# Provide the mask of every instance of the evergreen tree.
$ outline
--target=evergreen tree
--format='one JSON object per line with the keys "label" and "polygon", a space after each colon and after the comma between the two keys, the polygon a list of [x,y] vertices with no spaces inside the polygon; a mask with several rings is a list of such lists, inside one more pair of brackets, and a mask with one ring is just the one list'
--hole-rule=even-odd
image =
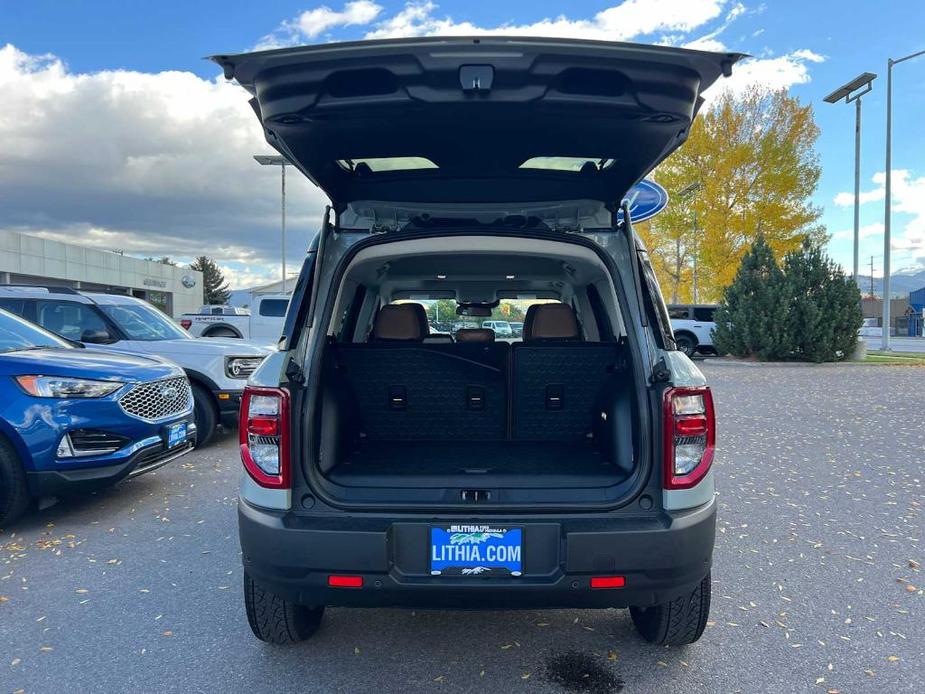
{"label": "evergreen tree", "polygon": [[213,259],[207,256],[199,256],[189,266],[191,270],[203,272],[203,289],[204,303],[208,305],[219,304],[226,304],[230,296],[229,287],[220,269]]}
{"label": "evergreen tree", "polygon": [[789,288],[769,246],[762,235],[744,256],[731,285],[724,290],[723,299],[715,315],[716,328],[714,335],[714,344],[721,353],[729,353],[739,357],[755,356],[763,360],[783,359],[789,356],[791,349],[788,318]]}
{"label": "evergreen tree", "polygon": [[855,283],[845,276],[841,268],[827,258],[819,246],[805,240],[801,249],[785,255],[783,269],[790,299],[788,332],[792,340],[792,349],[796,358],[817,362],[840,360],[849,357],[856,346],[858,330],[863,322],[860,307],[860,293]]}

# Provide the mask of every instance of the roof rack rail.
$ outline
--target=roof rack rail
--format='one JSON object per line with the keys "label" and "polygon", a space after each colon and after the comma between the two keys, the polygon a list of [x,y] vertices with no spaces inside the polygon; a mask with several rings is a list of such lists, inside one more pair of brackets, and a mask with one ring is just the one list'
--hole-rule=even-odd
{"label": "roof rack rail", "polygon": [[71,287],[60,285],[32,284],[0,284],[0,288],[12,288],[35,289],[44,289],[50,292],[67,294],[80,295],[79,291]]}

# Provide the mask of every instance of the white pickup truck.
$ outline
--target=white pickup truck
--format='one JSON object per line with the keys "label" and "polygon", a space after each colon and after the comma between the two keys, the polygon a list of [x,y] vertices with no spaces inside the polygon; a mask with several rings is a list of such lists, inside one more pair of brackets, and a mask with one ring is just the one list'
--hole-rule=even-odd
{"label": "white pickup truck", "polygon": [[181,326],[196,337],[216,337],[245,339],[263,344],[275,343],[281,334],[289,301],[289,294],[268,294],[255,296],[252,308],[241,308],[224,305],[208,305],[200,307],[199,312],[182,314],[179,321]]}

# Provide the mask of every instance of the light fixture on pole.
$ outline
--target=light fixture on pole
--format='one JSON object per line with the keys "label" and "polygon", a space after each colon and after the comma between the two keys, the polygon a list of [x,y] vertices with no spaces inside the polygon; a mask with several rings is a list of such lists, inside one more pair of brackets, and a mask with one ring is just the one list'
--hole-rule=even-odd
{"label": "light fixture on pole", "polygon": [[254,155],[255,161],[262,165],[267,165],[280,166],[281,170],[281,246],[282,250],[281,255],[281,267],[283,284],[282,291],[286,292],[286,196],[285,173],[287,161],[283,156],[277,155]]}
{"label": "light fixture on pole", "polygon": [[857,283],[859,271],[859,220],[860,166],[861,124],[861,97],[872,90],[872,82],[878,75],[866,71],[853,80],[840,87],[824,98],[825,102],[833,104],[843,100],[847,103],[855,102],[855,157],[854,180],[854,210],[853,243],[853,279]]}
{"label": "light fixture on pole", "polygon": [[884,240],[883,315],[882,351],[890,351],[890,305],[891,283],[890,272],[891,250],[891,183],[892,149],[891,145],[892,133],[892,72],[893,66],[900,63],[925,54],[925,49],[898,59],[888,58],[887,96],[886,141],[885,176]]}
{"label": "light fixture on pole", "polygon": [[[697,233],[697,214],[696,207],[692,205],[693,217],[693,271],[692,275],[693,285],[692,295],[693,303],[697,304],[699,300],[698,281],[698,263],[699,247]],[[703,186],[700,182],[695,182],[686,186],[679,191],[679,196],[683,198],[694,195],[701,190]]]}

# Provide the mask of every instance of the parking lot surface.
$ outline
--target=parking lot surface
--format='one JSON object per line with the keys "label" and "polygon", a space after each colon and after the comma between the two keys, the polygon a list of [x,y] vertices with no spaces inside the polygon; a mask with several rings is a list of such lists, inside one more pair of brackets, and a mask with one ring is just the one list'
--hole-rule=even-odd
{"label": "parking lot surface", "polygon": [[635,636],[626,611],[459,612],[331,609],[315,639],[292,648],[271,647],[253,639],[244,616],[235,514],[239,462],[234,434],[161,470],[95,496],[65,501],[28,517],[0,536],[0,691],[39,692],[475,692],[656,692],[896,692],[925,690],[925,630],[922,561],[925,368],[867,366],[771,366],[708,361],[702,364],[716,391],[720,448],[716,461],[719,513],[711,621],[700,643],[681,649],[653,648]]}

